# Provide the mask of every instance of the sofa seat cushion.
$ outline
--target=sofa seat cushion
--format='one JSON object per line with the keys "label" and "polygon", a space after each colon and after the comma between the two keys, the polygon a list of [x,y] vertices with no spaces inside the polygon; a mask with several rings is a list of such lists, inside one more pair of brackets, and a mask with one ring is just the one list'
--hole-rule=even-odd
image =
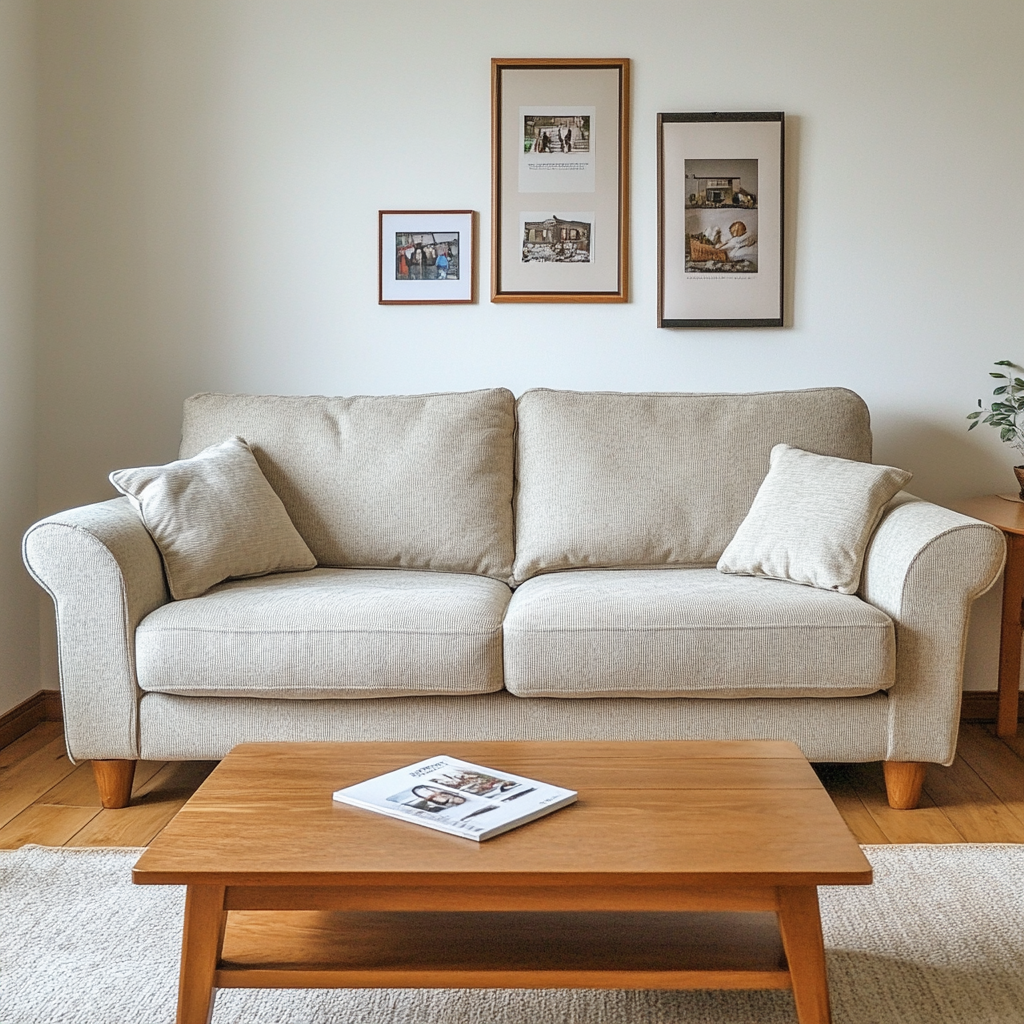
{"label": "sofa seat cushion", "polygon": [[164,605],[143,619],[136,632],[137,673],[141,689],[179,695],[285,698],[353,698],[486,693],[502,688],[502,621],[511,593],[505,584],[486,577],[418,571],[322,569],[223,583],[197,598]]}
{"label": "sofa seat cushion", "polygon": [[515,590],[505,620],[505,685],[508,690],[523,697],[842,697],[868,694],[889,688],[895,680],[894,624],[884,613],[855,596],[823,591],[781,581],[724,575],[713,569],[579,570],[534,577]]}

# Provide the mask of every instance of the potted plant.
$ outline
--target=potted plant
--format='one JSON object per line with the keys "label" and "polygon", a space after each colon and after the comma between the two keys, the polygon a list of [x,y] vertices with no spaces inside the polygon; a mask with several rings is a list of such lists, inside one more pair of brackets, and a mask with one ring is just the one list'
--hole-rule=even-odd
{"label": "potted plant", "polygon": [[[993,390],[993,400],[989,406],[984,406],[981,399],[978,400],[978,409],[968,414],[967,418],[972,421],[967,431],[973,430],[981,421],[999,429],[1001,440],[1016,449],[1024,458],[1024,422],[1020,419],[1024,411],[1024,369],[1008,360],[999,360],[993,365],[1006,368],[1007,372],[990,372],[991,377],[1001,381]],[[1018,483],[1021,501],[1024,501],[1024,465],[1016,465],[1014,470]],[[1016,377],[1015,372],[1023,375]]]}

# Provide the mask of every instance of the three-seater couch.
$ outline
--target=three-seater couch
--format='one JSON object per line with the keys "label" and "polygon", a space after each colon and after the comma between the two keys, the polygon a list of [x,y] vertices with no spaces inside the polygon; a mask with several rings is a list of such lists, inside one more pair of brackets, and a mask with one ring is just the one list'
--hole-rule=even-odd
{"label": "three-seater couch", "polygon": [[914,804],[925,762],[950,763],[957,737],[963,657],[970,605],[997,578],[1005,552],[998,530],[901,492],[889,505],[868,546],[859,593],[848,595],[771,579],[720,573],[715,564],[749,510],[778,442],[828,456],[871,462],[868,408],[848,389],[827,389],[755,394],[632,394],[531,390],[517,399],[506,389],[415,396],[338,398],[200,394],[186,400],[180,457],[187,458],[233,434],[244,438],[318,563],[312,570],[225,581],[195,599],[170,600],[158,551],[128,499],[119,498],[49,516],[27,531],[25,564],[55,602],[68,754],[103,768],[109,805],[127,801],[135,759],[217,759],[239,742],[261,740],[790,738],[813,761],[885,761],[893,803]]}

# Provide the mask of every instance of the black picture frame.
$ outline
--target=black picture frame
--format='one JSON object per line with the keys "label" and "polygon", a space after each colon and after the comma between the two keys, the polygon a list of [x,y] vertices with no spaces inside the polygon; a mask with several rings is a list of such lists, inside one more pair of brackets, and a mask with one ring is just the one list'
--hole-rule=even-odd
{"label": "black picture frame", "polygon": [[657,117],[658,207],[658,326],[669,328],[737,328],[784,327],[784,237],[785,115],[777,112],[715,112],[659,113]]}

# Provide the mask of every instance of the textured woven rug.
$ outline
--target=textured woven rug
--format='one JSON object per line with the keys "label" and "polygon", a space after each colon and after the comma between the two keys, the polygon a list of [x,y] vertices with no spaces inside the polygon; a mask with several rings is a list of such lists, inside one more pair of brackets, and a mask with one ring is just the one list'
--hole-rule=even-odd
{"label": "textured woven rug", "polygon": [[[821,899],[835,1024],[1020,1024],[1024,1017],[1024,845],[866,846],[877,879],[872,887],[822,888]],[[139,850],[67,850],[27,847],[0,854],[0,1023],[5,1024],[169,1024],[174,1020],[183,890],[176,887],[133,887],[129,873]],[[653,1024],[794,1024],[796,1018],[789,992],[614,992],[555,990],[419,990],[254,991],[226,990],[218,994],[213,1024]]]}

